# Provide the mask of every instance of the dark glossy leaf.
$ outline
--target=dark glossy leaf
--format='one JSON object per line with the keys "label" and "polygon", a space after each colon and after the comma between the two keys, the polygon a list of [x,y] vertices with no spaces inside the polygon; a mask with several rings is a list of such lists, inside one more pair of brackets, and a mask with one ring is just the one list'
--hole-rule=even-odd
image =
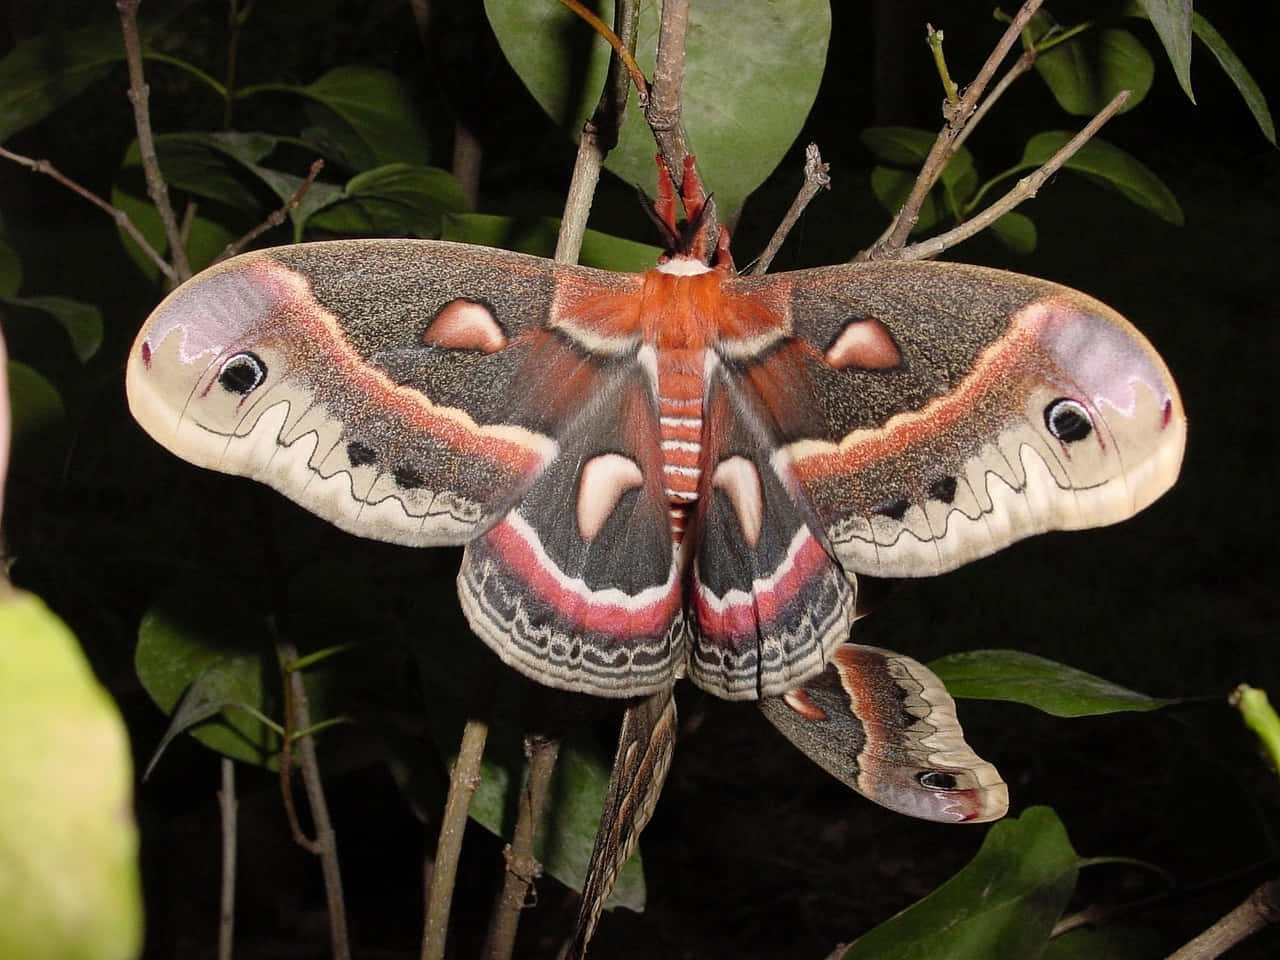
{"label": "dark glossy leaf", "polygon": [[355,168],[362,170],[393,163],[424,164],[429,158],[429,143],[413,99],[395,74],[376,68],[354,65],[343,65],[330,70],[310,85],[264,84],[242,89],[237,96],[244,97],[266,91],[283,92],[305,97],[331,111],[341,120],[341,125],[325,123],[328,136],[339,141]]}
{"label": "dark glossy leaf", "polygon": [[103,323],[101,310],[94,305],[58,296],[15,297],[0,295],[0,301],[15,306],[33,309],[53,316],[67,333],[76,356],[82,363],[93,357],[101,345],[103,337]]}
{"label": "dark glossy leaf", "polygon": [[8,244],[0,241],[0,296],[7,296],[16,295],[21,286],[22,278],[22,262],[17,252]]}
{"label": "dark glossy leaf", "polygon": [[1179,82],[1189,99],[1195,102],[1190,79],[1192,0],[1136,0],[1154,27],[1164,47]]}
{"label": "dark glossy leaf", "polygon": [[996,237],[1007,247],[1014,252],[1023,255],[1031,253],[1035,248],[1037,240],[1035,224],[1029,217],[1017,212],[1010,212],[997,219],[989,228]]}
{"label": "dark glossy leaf", "polygon": [[[798,135],[816,95],[825,62],[830,26],[828,0],[792,0],[784,5],[767,0],[705,0],[691,7],[685,69],[683,122],[705,182],[723,215],[730,217],[779,162]],[[486,0],[485,9],[506,57],[540,105],[567,135],[575,138],[599,100],[611,49],[584,23],[560,4],[507,0]],[[627,113],[619,145],[606,157],[606,167],[625,181],[651,190],[655,180],[653,139],[633,99]],[[642,6],[636,57],[646,75],[652,77],[658,28],[658,3]],[[613,20],[613,3],[596,5],[607,23]]]}
{"label": "dark glossy leaf", "polygon": [[30,960],[118,960],[138,956],[142,941],[142,897],[138,861],[138,834],[133,815],[133,775],[129,738],[117,707],[95,677],[77,641],[65,624],[34,595],[17,591],[0,583],[0,777],[0,883],[3,887],[4,910],[0,912],[0,957]]}
{"label": "dark glossy leaf", "polygon": [[1260,88],[1246,67],[1214,27],[1201,14],[1195,13],[1192,17],[1192,31],[1210,50],[1240,92],[1264,136],[1275,146],[1276,142],[1275,126],[1266,99]]}
{"label": "dark glossy leaf", "polygon": [[[222,709],[227,704],[246,704],[271,716],[272,711],[265,686],[268,677],[275,677],[271,640],[263,619],[231,602],[183,616],[157,606],[147,611],[140,622],[134,669],[147,692],[162,711],[171,716],[186,696],[188,700],[183,722],[197,740],[228,757],[274,768],[280,741],[276,734],[254,717],[240,709]],[[220,712],[218,720],[199,721]]]}
{"label": "dark glossy leaf", "polygon": [[15,457],[28,456],[38,451],[38,455],[48,454],[50,445],[60,446],[61,432],[65,422],[65,408],[57,388],[44,376],[21,362],[9,360],[7,368],[12,443]]}
{"label": "dark glossy leaf", "polygon": [[1021,816],[994,823],[975,859],[930,895],[856,940],[844,954],[844,960],[981,960],[1004,957],[1034,960],[1042,955],[1050,933],[1074,889],[1079,862],[1060,820],[1049,807],[1032,807]]}
{"label": "dark glossy leaf", "polygon": [[1076,116],[1094,116],[1121,90],[1128,89],[1132,94],[1120,112],[1126,112],[1137,106],[1149,92],[1154,76],[1154,61],[1139,40],[1127,31],[1118,29],[1088,31],[1054,46],[1036,59],[1035,68],[1064,110]]}
{"label": "dark glossy leaf", "polygon": [[[916,180],[916,174],[894,168],[879,166],[872,169],[870,180],[872,192],[883,209],[891,216],[895,217],[904,204]],[[925,197],[920,209],[917,222],[911,233],[919,233],[932,227],[939,219],[938,205],[933,193]]]}
{"label": "dark glossy leaf", "polygon": [[[911,168],[913,175],[925,161],[936,139],[936,132],[915,128],[890,126],[865,128],[860,135],[860,139],[878,158],[891,165]],[[976,174],[973,155],[962,145],[941,173],[940,181],[953,187],[973,179],[976,186]]]}
{"label": "dark glossy leaf", "polygon": [[1082,927],[1053,938],[1040,960],[1147,960],[1164,955],[1163,943],[1160,931],[1151,927],[1122,926],[1110,923],[1098,928]]}
{"label": "dark glossy leaf", "polygon": [[393,163],[357,175],[348,182],[341,195],[310,216],[306,223],[307,227],[343,235],[411,236],[433,238],[440,236],[442,215],[466,209],[467,205],[460,186],[451,174],[439,168]]}
{"label": "dark glossy leaf", "polygon": [[[236,235],[217,222],[197,214],[191,221],[187,234],[187,254],[192,268],[197,271],[211,264],[226,246],[236,239]],[[163,256],[167,249],[164,231],[158,215],[150,202],[114,186],[112,192],[112,204],[126,213],[155,250]],[[160,276],[158,268],[125,231],[119,229],[119,235],[126,251],[146,277],[154,281]]]}
{"label": "dark glossy leaf", "polygon": [[[504,248],[546,257],[554,255],[561,221],[551,217],[523,219],[479,214],[455,213],[444,217],[441,239]],[[579,262],[584,265],[625,272],[642,272],[654,266],[662,252],[660,248],[592,230],[586,230]]]}
{"label": "dark glossy leaf", "polygon": [[[1105,141],[1095,137],[1089,141],[1064,164],[1064,168],[1088,175],[1118,190],[1131,201],[1170,223],[1182,225],[1183,213],[1174,194],[1154,172],[1128,153]],[[1070,131],[1047,131],[1036,135],[1027,142],[1019,166],[1024,169],[1031,169],[1044,164],[1076,134]]]}
{"label": "dark glossy leaf", "polygon": [[123,45],[119,21],[114,18],[76,30],[50,30],[18,45],[0,61],[0,142],[6,141],[15,133],[40,121],[104,76],[113,63],[123,58]]}
{"label": "dark glossy leaf", "polygon": [[1150,711],[1178,702],[1146,695],[1060,663],[1017,650],[992,649],[957,653],[934,660],[928,666],[937,673],[953,697],[1010,701],[1024,704],[1059,717],[1076,717],[1132,711]]}

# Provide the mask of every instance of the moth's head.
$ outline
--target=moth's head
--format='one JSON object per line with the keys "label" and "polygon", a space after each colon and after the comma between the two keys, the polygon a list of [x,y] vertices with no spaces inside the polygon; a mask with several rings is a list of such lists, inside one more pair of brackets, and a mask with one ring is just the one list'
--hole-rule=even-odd
{"label": "moth's head", "polygon": [[231,436],[273,385],[280,381],[288,365],[281,338],[272,335],[273,320],[286,318],[310,297],[304,279],[257,254],[248,254],[214,267],[178,287],[153,311],[134,342],[127,364],[126,387],[131,413],[151,436],[181,456],[203,466],[218,466]]}

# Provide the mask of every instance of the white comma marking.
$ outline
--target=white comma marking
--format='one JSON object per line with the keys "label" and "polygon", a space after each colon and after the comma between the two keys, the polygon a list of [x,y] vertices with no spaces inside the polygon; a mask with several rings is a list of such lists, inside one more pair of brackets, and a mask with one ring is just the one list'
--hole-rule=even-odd
{"label": "white comma marking", "polygon": [[733,456],[719,462],[712,476],[712,487],[723,491],[732,504],[744,537],[750,547],[755,547],[761,534],[763,518],[762,488],[758,471],[752,461],[740,456]]}
{"label": "white comma marking", "polygon": [[627,492],[643,485],[643,474],[635,461],[616,453],[609,453],[594,457],[585,464],[580,472],[576,509],[579,532],[582,539],[590,542],[597,536],[622,497]]}

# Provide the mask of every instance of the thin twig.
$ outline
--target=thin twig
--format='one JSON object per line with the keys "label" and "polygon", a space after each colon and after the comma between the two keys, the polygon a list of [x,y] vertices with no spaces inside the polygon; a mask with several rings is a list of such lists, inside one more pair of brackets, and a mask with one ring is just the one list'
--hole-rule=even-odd
{"label": "thin twig", "polygon": [[33,159],[0,147],[0,156],[50,177],[106,212],[135,242],[144,253],[170,281],[176,283],[179,277],[174,269],[151,245],[124,211],[120,210],[91,191],[64,175],[48,161],[43,159]]}
{"label": "thin twig", "polygon": [[535,832],[542,819],[543,808],[561,743],[559,739],[540,736],[530,736],[525,738],[525,751],[528,758],[527,779],[520,798],[511,842],[504,851],[505,867],[503,888],[493,912],[485,945],[481,955],[486,960],[508,960],[512,956],[520,915],[527,903],[535,880],[542,875],[542,866],[534,856],[534,842]]}
{"label": "thin twig", "polygon": [[225,77],[225,102],[223,124],[224,129],[230,130],[232,126],[233,114],[236,92],[238,50],[239,40],[242,29],[252,12],[255,0],[247,0],[243,8],[238,7],[238,0],[229,0],[228,13],[228,42],[227,63]]}
{"label": "thin twig", "polygon": [[823,162],[816,144],[811,143],[807,146],[803,183],[796,197],[751,271],[752,274],[762,274],[766,272],[783,243],[809,203],[819,191],[830,187],[829,164]]}
{"label": "thin twig", "polygon": [[982,102],[954,140],[951,149],[955,153],[1014,81],[1027,72],[1033,67],[1038,56],[1037,51],[1033,48],[1025,51],[992,89],[990,93]]}
{"label": "thin twig", "polygon": [[237,804],[234,761],[227,757],[220,759],[221,785],[218,795],[220,814],[222,845],[222,869],[220,896],[220,916],[218,940],[218,960],[231,960],[233,951],[236,876],[237,818]]}
{"label": "thin twig", "polygon": [[[628,41],[623,33],[610,28],[597,15],[578,0],[560,0],[560,2],[589,24],[608,42],[613,49],[615,58],[619,60],[627,71],[631,81],[635,86],[642,101],[647,97],[649,88],[645,77],[634,58],[634,38]],[[621,18],[615,17],[615,23],[622,23]]]}
{"label": "thin twig", "polygon": [[470,717],[464,727],[459,752],[450,775],[450,786],[442,815],[440,831],[427,901],[421,956],[422,960],[443,960],[455,880],[471,798],[480,781],[479,771],[488,729],[487,722]]}
{"label": "thin twig", "polygon": [[949,231],[901,249],[896,259],[907,260],[929,259],[971,237],[984,229],[1027,199],[1035,196],[1040,186],[1083,146],[1128,100],[1131,91],[1125,90],[1119,93],[1078,133],[1043,165],[1031,174],[1019,180],[1015,187],[980,213]]}
{"label": "thin twig", "polygon": [[1247,899],[1199,935],[1169,956],[1168,960],[1209,960],[1217,957],[1237,944],[1268,926],[1280,923],[1280,880],[1273,880],[1255,889]]}
{"label": "thin twig", "polygon": [[856,255],[855,260],[899,259],[908,235],[918,220],[921,206],[955,152],[955,142],[974,113],[977,104],[994,74],[1012,46],[1019,38],[1022,30],[1042,4],[1043,0],[1026,0],[1007,28],[975,78],[966,88],[957,103],[945,102],[943,109],[945,121],[901,210],[881,236],[868,249]]}
{"label": "thin twig", "polygon": [[127,94],[133,108],[140,157],[149,196],[161,220],[170,248],[171,261],[178,280],[185,280],[191,276],[191,270],[175,214],[169,198],[167,186],[158,163],[148,110],[149,88],[144,79],[141,46],[137,25],[138,0],[117,0],[116,4],[120,17],[130,84]]}
{"label": "thin twig", "polygon": [[319,856],[324,880],[332,950],[334,960],[351,960],[336,836],[329,815],[313,736],[295,737],[294,731],[311,729],[309,705],[301,671],[293,668],[299,654],[293,644],[281,641],[277,645],[277,653],[284,678],[286,735],[280,758],[282,777],[288,766],[287,758],[292,755],[291,746],[296,743],[298,754],[298,765],[303,779],[315,833],[314,842],[303,837],[295,819],[291,819],[291,825],[300,844]]}
{"label": "thin twig", "polygon": [[457,119],[454,125],[454,139],[451,168],[454,176],[460,186],[469,210],[474,211],[479,207],[479,184],[483,153],[482,145],[470,128],[463,120]]}
{"label": "thin twig", "polygon": [[318,158],[312,162],[307,175],[299,187],[281,207],[274,211],[259,224],[239,238],[226,246],[215,259],[215,263],[226,259],[238,253],[263,233],[282,224],[293,209],[295,209],[310,189],[324,166],[324,159]]}
{"label": "thin twig", "polygon": [[[584,125],[567,195],[554,259],[563,263],[576,263],[579,258],[588,218],[605,156],[616,145],[623,120],[630,87],[627,71],[615,51],[601,95],[594,112]],[[627,49],[634,49],[639,23],[639,3],[635,0],[615,0],[615,33]]]}

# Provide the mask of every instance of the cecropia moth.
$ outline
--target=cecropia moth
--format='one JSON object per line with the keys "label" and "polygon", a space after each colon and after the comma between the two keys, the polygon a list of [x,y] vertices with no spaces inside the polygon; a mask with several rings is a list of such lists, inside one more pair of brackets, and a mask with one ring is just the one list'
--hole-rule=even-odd
{"label": "cecropia moth", "polygon": [[[466,544],[457,587],[471,627],[507,664],[550,686],[610,697],[653,695],[682,676],[728,700],[782,697],[766,711],[798,744],[839,712],[855,745],[833,773],[882,802],[921,814],[885,771],[935,767],[915,777],[920,790],[945,797],[922,810],[941,819],[986,819],[1003,811],[1002,783],[962,742],[949,699],[933,675],[905,657],[846,644],[854,618],[858,576],[911,577],[942,573],[1034,533],[1117,522],[1153,502],[1177,477],[1186,424],[1176,386],[1152,346],[1114,310],[1076,291],[1025,276],[951,263],[880,261],[750,277],[678,252],[643,274],[611,273],[494,249],[418,240],[344,240],[247,253],[211,268],[173,292],[148,319],[128,358],[127,385],[132,413],[154,438],[192,463],[259,479],[353,534],[415,546]],[[924,725],[911,735],[900,706]]]}

